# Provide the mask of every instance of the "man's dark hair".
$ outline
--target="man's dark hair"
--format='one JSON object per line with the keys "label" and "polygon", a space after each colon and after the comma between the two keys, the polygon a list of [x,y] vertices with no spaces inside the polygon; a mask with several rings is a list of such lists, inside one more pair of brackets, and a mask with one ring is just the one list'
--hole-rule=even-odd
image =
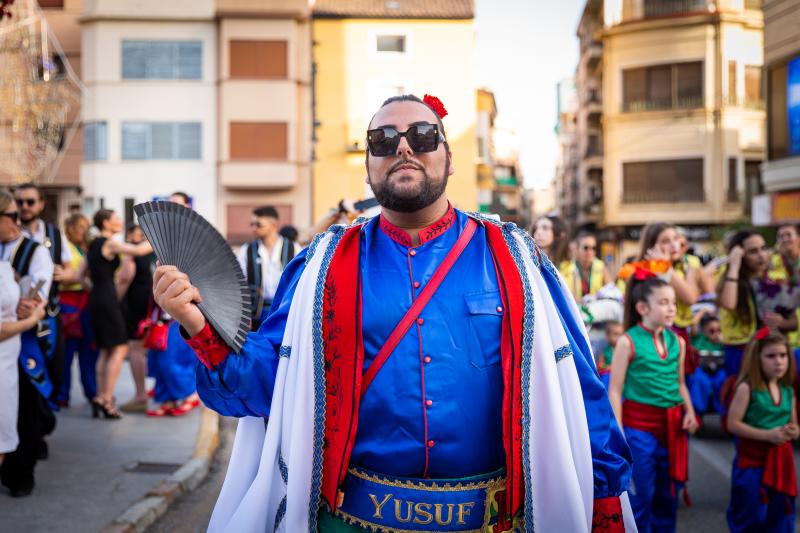
{"label": "man's dark hair", "polygon": [[712,315],[706,315],[701,318],[699,325],[701,331],[705,329],[711,322],[719,322],[720,320],[716,315],[710,314]]}
{"label": "man's dark hair", "polygon": [[292,225],[283,225],[279,231],[279,235],[287,239],[292,241],[296,241],[298,237],[299,233],[296,227]]}
{"label": "man's dark hair", "polygon": [[126,230],[126,236],[130,235],[133,232],[138,229],[140,229],[140,225],[139,225],[135,223],[131,223],[127,225]]}
{"label": "man's dark hair", "polygon": [[[410,101],[422,104],[429,108],[433,113],[436,118],[440,133],[446,138],[445,128],[441,119],[435,110],[421,99],[413,94],[404,94],[391,97],[385,100],[381,105],[379,109],[396,102]],[[371,118],[370,123],[373,122]],[[374,114],[372,118],[374,119]]]}
{"label": "man's dark hair", "polygon": [[191,203],[189,195],[181,191],[176,191],[172,193],[171,192],[170,196],[178,196],[182,198],[184,202],[187,206],[191,205]]}
{"label": "man's dark hair", "polygon": [[16,187],[15,191],[28,190],[35,190],[39,199],[43,197],[40,189],[37,185],[32,182],[28,182],[20,184]]}
{"label": "man's dark hair", "polygon": [[586,230],[579,230],[574,239],[574,243],[579,243],[584,239],[589,237],[597,239],[595,234],[593,232]]}
{"label": "man's dark hair", "polygon": [[252,213],[257,217],[271,217],[269,218],[280,219],[277,210],[272,206],[268,205],[267,206],[263,206],[253,209]]}

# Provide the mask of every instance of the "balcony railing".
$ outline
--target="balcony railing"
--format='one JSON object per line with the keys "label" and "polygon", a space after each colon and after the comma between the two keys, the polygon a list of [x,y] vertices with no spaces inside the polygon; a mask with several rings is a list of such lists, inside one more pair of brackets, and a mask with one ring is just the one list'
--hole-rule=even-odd
{"label": "balcony railing", "polygon": [[703,189],[689,190],[677,188],[668,190],[635,191],[624,189],[622,202],[626,204],[647,203],[673,203],[704,202],[704,194]]}
{"label": "balcony railing", "polygon": [[765,101],[762,99],[749,99],[738,97],[725,97],[724,104],[729,107],[737,107],[746,109],[762,111],[765,110]]}
{"label": "balcony railing", "polygon": [[706,11],[708,2],[705,0],[643,0],[643,13],[645,18],[649,18],[680,15]]}
{"label": "balcony railing", "polygon": [[666,99],[640,100],[635,100],[624,102],[622,108],[623,112],[639,112],[663,110],[670,110],[693,109],[703,107],[703,97],[686,97],[688,98]]}

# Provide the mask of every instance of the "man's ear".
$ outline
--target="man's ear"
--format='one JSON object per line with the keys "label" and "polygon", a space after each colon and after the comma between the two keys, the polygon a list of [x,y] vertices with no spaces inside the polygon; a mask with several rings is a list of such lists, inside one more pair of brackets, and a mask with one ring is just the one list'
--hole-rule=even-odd
{"label": "man's ear", "polygon": [[453,160],[452,152],[449,151],[449,146],[448,149],[446,153],[447,157],[448,165],[448,169],[447,173],[449,177],[455,173],[455,168]]}

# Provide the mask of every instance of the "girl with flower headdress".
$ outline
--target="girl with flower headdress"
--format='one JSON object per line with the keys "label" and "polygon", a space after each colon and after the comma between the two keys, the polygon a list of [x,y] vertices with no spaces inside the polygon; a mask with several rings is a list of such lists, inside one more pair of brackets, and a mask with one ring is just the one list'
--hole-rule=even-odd
{"label": "girl with flower headdress", "polygon": [[698,425],[684,377],[685,342],[671,329],[676,313],[676,296],[673,286],[650,271],[639,268],[628,280],[625,302],[625,334],[617,343],[613,357],[609,398],[618,422],[622,427],[633,457],[633,465],[630,499],[639,531],[674,531],[678,501],[677,494],[683,487],[688,477],[688,433],[694,433]]}
{"label": "girl with flower headdress", "polygon": [[795,361],[786,337],[765,327],[755,333],[752,341],[748,345],[727,418],[728,430],[736,436],[736,457],[733,464],[730,502],[727,512],[727,519],[730,530],[735,533],[749,531],[778,532],[793,532],[797,485],[791,441],[797,439],[800,434],[797,419],[797,411],[792,386],[795,369]]}

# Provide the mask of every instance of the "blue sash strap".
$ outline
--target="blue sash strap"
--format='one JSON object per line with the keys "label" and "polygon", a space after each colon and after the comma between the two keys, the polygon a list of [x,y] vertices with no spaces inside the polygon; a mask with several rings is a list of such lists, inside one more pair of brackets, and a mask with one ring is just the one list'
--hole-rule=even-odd
{"label": "blue sash strap", "polygon": [[375,473],[359,468],[350,468],[342,486],[343,502],[334,514],[344,522],[373,531],[388,533],[427,532],[470,532],[493,531],[492,526],[497,525],[497,495],[505,490],[504,470],[480,476],[458,479],[420,479],[398,478]]}
{"label": "blue sash strap", "polygon": [[34,328],[21,334],[21,347],[19,357],[19,363],[31,383],[45,399],[49,398],[52,392],[52,386],[47,371],[43,354]]}

